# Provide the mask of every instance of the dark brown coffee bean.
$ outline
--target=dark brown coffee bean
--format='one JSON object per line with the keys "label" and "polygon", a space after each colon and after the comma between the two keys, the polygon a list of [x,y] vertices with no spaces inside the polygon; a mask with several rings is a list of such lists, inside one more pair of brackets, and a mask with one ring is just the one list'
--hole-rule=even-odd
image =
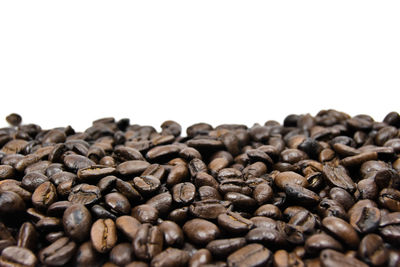
{"label": "dark brown coffee bean", "polygon": [[136,235],[133,241],[133,246],[134,252],[137,258],[141,260],[147,261],[153,258],[162,251],[163,245],[163,235],[161,231],[158,226],[153,226],[149,224],[145,223],[140,226],[136,233]]}
{"label": "dark brown coffee bean", "polygon": [[6,118],[6,121],[12,126],[17,126],[21,123],[22,119],[22,118],[19,114],[15,113],[13,113],[9,114]]}
{"label": "dark brown coffee bean", "polygon": [[183,244],[184,240],[184,235],[182,229],[175,222],[171,221],[163,221],[160,225],[159,223],[159,228],[162,232],[164,236],[164,240],[166,245],[171,246],[175,246],[179,247]]}
{"label": "dark brown coffee bean", "polygon": [[56,232],[52,232],[48,233],[45,237],[46,241],[50,242],[48,243],[53,243],[57,240],[65,236],[65,233],[62,231],[58,231]]}
{"label": "dark brown coffee bean", "polygon": [[116,222],[116,226],[119,231],[127,238],[131,241],[133,240],[139,227],[141,224],[137,219],[131,216],[124,215],[117,218]]}
{"label": "dark brown coffee bean", "polygon": [[327,217],[322,220],[322,224],[325,230],[326,230],[333,236],[335,236],[340,240],[351,248],[357,248],[360,241],[357,233],[351,225],[342,219],[336,217],[330,216],[332,217]]}
{"label": "dark brown coffee bean", "polygon": [[15,173],[15,171],[13,167],[8,165],[0,165],[0,180],[9,179],[13,177]]}
{"label": "dark brown coffee bean", "polygon": [[388,261],[389,255],[388,251],[385,247],[382,239],[379,235],[373,234],[367,234],[361,241],[358,250],[358,254],[361,259],[371,265],[376,266],[382,266]]}
{"label": "dark brown coffee bean", "polygon": [[38,234],[33,224],[29,222],[24,222],[21,226],[19,230],[17,241],[17,246],[29,249],[29,250],[34,251],[37,247]]}
{"label": "dark brown coffee bean", "polygon": [[131,206],[128,199],[123,195],[121,193],[114,192],[112,193],[106,194],[104,198],[106,206],[113,212],[117,214],[127,214],[131,211]]}
{"label": "dark brown coffee bean", "polygon": [[248,231],[253,227],[253,222],[243,217],[238,213],[232,212],[228,211],[230,212],[220,214],[218,217],[218,225],[226,230],[231,233],[236,234],[246,233]]}
{"label": "dark brown coffee bean", "polygon": [[378,158],[378,153],[374,152],[365,152],[354,156],[347,157],[341,160],[340,162],[343,166],[350,167],[360,165],[365,162],[371,160],[377,160]]}
{"label": "dark brown coffee bean", "polygon": [[95,186],[87,184],[80,184],[72,188],[71,192],[68,197],[68,201],[75,203],[86,205],[91,205],[97,202],[100,198],[101,197],[100,190],[97,186]]}
{"label": "dark brown coffee bean", "polygon": [[120,174],[124,176],[138,175],[142,173],[144,171],[150,166],[150,163],[147,162],[142,160],[130,160],[132,161],[127,161],[122,163],[117,166],[116,171]]}
{"label": "dark brown coffee bean", "polygon": [[296,255],[293,253],[288,253],[287,251],[283,250],[279,250],[275,252],[273,258],[273,262],[274,266],[278,267],[289,266],[304,266],[304,264],[302,260]]}
{"label": "dark brown coffee bean", "polygon": [[62,229],[62,222],[59,218],[53,217],[44,217],[37,222],[36,221],[35,227],[40,231],[48,232],[53,231],[58,231]]}
{"label": "dark brown coffee bean", "polygon": [[98,253],[93,247],[90,241],[81,244],[76,253],[76,257],[75,264],[80,267],[91,266],[100,266],[101,264],[101,254]]}
{"label": "dark brown coffee bean", "polygon": [[[128,198],[129,201],[135,201],[142,200],[142,198],[141,194],[137,191],[133,185],[133,181],[128,182],[120,179],[116,179],[115,184],[115,188],[123,195]],[[113,188],[111,184],[109,189]]]}
{"label": "dark brown coffee bean", "polygon": [[147,204],[143,204],[137,206],[132,209],[132,213],[131,215],[136,218],[136,219],[142,223],[146,223],[155,224],[158,218],[158,211],[152,206]]}
{"label": "dark brown coffee bean", "polygon": [[212,262],[212,256],[210,252],[206,249],[200,249],[194,254],[193,254],[189,261],[188,267],[199,267]]}
{"label": "dark brown coffee bean", "polygon": [[320,253],[320,257],[321,265],[325,267],[342,266],[366,267],[368,266],[368,265],[357,259],[353,257],[349,256],[347,256],[341,253],[331,249],[325,249]]}
{"label": "dark brown coffee bean", "polygon": [[323,169],[323,173],[328,182],[332,185],[346,190],[353,194],[354,190],[355,192],[356,186],[350,177],[349,177],[345,168],[339,165],[338,167],[333,167],[328,165],[324,165]]}
{"label": "dark brown coffee bean", "polygon": [[383,207],[387,208],[392,211],[400,211],[400,191],[392,188],[386,188],[382,190],[379,195],[379,202]]}
{"label": "dark brown coffee bean", "polygon": [[187,204],[193,201],[195,196],[196,190],[195,186],[191,183],[179,183],[181,184],[176,184],[172,189],[172,195],[173,199],[176,203],[183,204]]}
{"label": "dark brown coffee bean", "polygon": [[256,202],[254,199],[246,195],[236,192],[229,192],[225,194],[224,199],[231,202],[237,209],[251,209],[255,207],[257,203]]}
{"label": "dark brown coffee bean", "polygon": [[180,148],[176,145],[164,145],[162,146],[157,146],[151,149],[147,152],[146,157],[147,158],[151,161],[166,161],[173,158],[177,156],[180,151]]}
{"label": "dark brown coffee bean", "polygon": [[296,184],[305,187],[308,185],[307,179],[302,176],[294,172],[281,172],[275,177],[274,181],[275,185],[279,187],[280,189],[284,190],[287,184]]}
{"label": "dark brown coffee bean", "polygon": [[332,237],[326,234],[320,233],[322,234],[315,234],[311,236],[306,240],[305,244],[305,248],[308,254],[317,254],[321,251],[325,249],[331,249],[339,251],[343,251],[343,248],[341,244],[336,240]]}
{"label": "dark brown coffee bean", "polygon": [[62,171],[57,173],[56,173],[51,176],[50,178],[51,180],[56,186],[62,183],[70,181],[75,181],[75,180],[77,176],[74,173]]}
{"label": "dark brown coffee bean", "polygon": [[181,224],[185,222],[187,219],[189,215],[188,216],[189,211],[189,207],[181,207],[183,208],[178,208],[171,211],[168,215],[168,220],[170,220],[176,222],[177,224]]}
{"label": "dark brown coffee bean", "polygon": [[16,214],[24,211],[25,209],[25,204],[21,197],[17,194],[11,191],[7,192],[4,192],[0,193],[0,214],[3,215],[7,215]]}
{"label": "dark brown coffee bean", "polygon": [[39,258],[42,263],[47,265],[56,266],[64,266],[73,256],[76,250],[76,244],[72,241],[71,241],[66,237],[62,237],[57,240],[53,243],[39,252]]}
{"label": "dark brown coffee bean", "polygon": [[77,177],[82,181],[96,181],[103,177],[110,176],[108,175],[113,175],[115,172],[115,168],[111,167],[108,167],[100,165],[95,165],[88,167],[79,169],[77,173]]}
{"label": "dark brown coffee bean", "polygon": [[63,160],[66,167],[71,170],[76,172],[77,171],[80,169],[87,168],[93,165],[95,165],[95,162],[83,156],[74,154],[72,154],[64,157],[64,160]]}
{"label": "dark brown coffee bean", "polygon": [[63,216],[63,224],[65,232],[69,236],[73,239],[79,241],[84,241],[89,235],[92,220],[91,215],[88,209],[84,205],[80,204],[74,204],[66,209]]}
{"label": "dark brown coffee bean", "polygon": [[208,186],[202,186],[198,188],[198,195],[201,201],[202,200],[222,200],[222,197],[218,191],[218,190],[212,187]]}
{"label": "dark brown coffee bean", "polygon": [[354,204],[355,203],[353,197],[345,190],[339,187],[334,187],[330,190],[329,195],[331,199],[336,201],[337,202],[346,210],[350,209]]}
{"label": "dark brown coffee bean", "polygon": [[99,219],[92,225],[90,234],[92,243],[94,248],[99,252],[101,253],[105,253],[111,250],[115,245],[117,241],[117,234],[115,224],[111,219]]}
{"label": "dark brown coffee bean", "polygon": [[243,247],[246,245],[246,239],[241,237],[239,238],[221,239],[210,241],[206,247],[216,258],[222,258]]}
{"label": "dark brown coffee bean", "polygon": [[117,245],[110,251],[110,257],[109,255],[110,261],[119,266],[123,266],[129,263],[134,259],[134,255],[132,245],[129,243],[121,243]]}
{"label": "dark brown coffee bean", "polygon": [[287,184],[285,188],[286,195],[295,202],[305,205],[317,205],[320,200],[320,198],[316,193],[301,186],[296,184]]}
{"label": "dark brown coffee bean", "polygon": [[254,190],[253,193],[253,197],[257,202],[260,205],[264,204],[272,200],[273,196],[273,191],[271,187],[266,183],[262,183],[258,185],[257,185]]}
{"label": "dark brown coffee bean", "polygon": [[260,243],[266,246],[282,246],[286,245],[286,237],[284,233],[279,231],[278,229],[264,228],[257,227],[249,231],[246,236],[246,241],[250,243]]}
{"label": "dark brown coffee bean", "polygon": [[272,253],[266,248],[259,244],[250,244],[246,246],[239,249],[233,253],[228,256],[227,261],[229,267],[252,267],[265,266],[269,265],[272,259]]}
{"label": "dark brown coffee bean", "polygon": [[186,266],[190,258],[189,253],[183,250],[181,250],[174,248],[167,248],[167,249],[163,251],[154,257],[151,261],[151,262],[150,266],[155,267],[181,267]]}
{"label": "dark brown coffee bean", "polygon": [[350,217],[350,223],[353,227],[355,229],[359,232],[364,234],[365,233],[370,233],[374,231],[378,228],[381,217],[380,211],[378,208],[372,207],[365,207],[358,209],[353,212],[352,213]]}
{"label": "dark brown coffee bean", "polygon": [[208,219],[215,219],[221,214],[226,212],[228,207],[224,204],[229,204],[221,201],[210,199],[212,200],[197,201],[191,204],[189,208],[190,213],[199,218]]}
{"label": "dark brown coffee bean", "polygon": [[28,249],[21,247],[13,246],[9,246],[2,251],[0,258],[0,266],[15,266],[28,267],[32,267],[36,266],[37,262],[37,259],[33,252]]}
{"label": "dark brown coffee bean", "polygon": [[199,245],[204,245],[208,243],[216,238],[220,235],[220,231],[216,225],[210,222],[203,219],[192,219],[184,224],[183,229],[183,230],[185,234],[189,239],[192,242]]}
{"label": "dark brown coffee bean", "polygon": [[154,177],[160,180],[162,180],[165,174],[166,174],[166,170],[162,165],[156,164],[151,164],[150,166],[146,168],[146,170],[140,175],[143,176],[147,176],[149,175]]}
{"label": "dark brown coffee bean", "polygon": [[262,162],[256,162],[254,163],[249,165],[243,169],[243,177],[247,179],[250,178],[255,177],[259,177],[267,173],[267,165]]}
{"label": "dark brown coffee bean", "polygon": [[32,203],[37,209],[41,210],[45,210],[53,203],[57,200],[57,195],[55,186],[51,183],[52,182],[47,181],[38,186],[35,190],[32,195]]}
{"label": "dark brown coffee bean", "polygon": [[136,177],[133,179],[133,183],[135,187],[140,193],[144,195],[148,195],[153,193],[157,191],[160,187],[161,183],[158,179],[152,176],[144,176],[140,177]]}
{"label": "dark brown coffee bean", "polygon": [[35,172],[31,173],[29,173],[24,176],[21,182],[21,186],[31,192],[32,192],[40,185],[45,182],[50,180],[48,177],[43,174]]}
{"label": "dark brown coffee bean", "polygon": [[335,216],[343,219],[347,219],[348,217],[346,212],[344,208],[336,201],[331,199],[325,198],[323,198],[320,202],[317,207],[318,214],[322,217]]}

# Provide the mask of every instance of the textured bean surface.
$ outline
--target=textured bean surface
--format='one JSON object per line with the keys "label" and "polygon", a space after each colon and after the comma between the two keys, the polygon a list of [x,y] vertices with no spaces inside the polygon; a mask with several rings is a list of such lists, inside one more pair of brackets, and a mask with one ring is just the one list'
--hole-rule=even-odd
{"label": "textured bean surface", "polygon": [[100,118],[82,132],[75,131],[71,126],[45,129],[35,124],[24,124],[21,116],[12,112],[6,119],[10,127],[0,128],[0,266],[189,266],[244,266],[400,266],[400,114],[392,111],[380,122],[365,114],[353,116],[334,110],[322,110],[314,116],[307,114],[290,114],[281,123],[271,120],[250,127],[239,124],[223,124],[215,127],[206,123],[196,123],[184,130],[177,122],[169,120],[162,123],[159,132],[155,127],[135,124],[128,119]]}

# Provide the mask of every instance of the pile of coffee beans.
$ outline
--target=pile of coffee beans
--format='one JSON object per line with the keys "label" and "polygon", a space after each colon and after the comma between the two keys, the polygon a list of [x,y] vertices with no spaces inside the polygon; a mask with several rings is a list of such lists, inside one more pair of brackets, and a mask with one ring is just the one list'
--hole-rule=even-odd
{"label": "pile of coffee beans", "polygon": [[366,115],[351,116],[335,110],[323,110],[315,115],[289,115],[280,123],[272,120],[249,127],[237,124],[225,124],[214,127],[206,123],[193,124],[183,133],[180,125],[174,121],[164,121],[159,132],[154,127],[131,124],[129,119],[104,118],[97,120],[83,132],[77,132],[70,126],[45,130],[35,124],[21,124],[22,120],[18,114],[10,114],[6,119],[10,126],[0,130],[0,266],[191,266],[273,266],[277,267],[292,266],[400,266],[400,114],[391,111],[381,123]]}

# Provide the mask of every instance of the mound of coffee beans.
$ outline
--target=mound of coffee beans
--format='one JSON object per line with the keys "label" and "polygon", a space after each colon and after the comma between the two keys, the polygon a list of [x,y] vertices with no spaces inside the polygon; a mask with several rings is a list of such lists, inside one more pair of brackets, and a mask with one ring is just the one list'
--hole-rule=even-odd
{"label": "mound of coffee beans", "polygon": [[272,266],[276,267],[297,266],[400,266],[400,114],[391,111],[381,123],[366,115],[351,116],[335,110],[323,110],[315,115],[288,115],[282,123],[272,120],[251,127],[237,124],[225,124],[214,127],[206,123],[197,123],[187,128],[185,133],[176,121],[164,121],[159,132],[154,127],[133,124],[127,119],[104,118],[97,120],[83,132],[77,132],[70,126],[46,130],[35,124],[21,124],[22,118],[17,113],[10,114],[6,119],[10,126],[0,130],[0,266],[108,266],[190,266],[227,266],[231,267]]}

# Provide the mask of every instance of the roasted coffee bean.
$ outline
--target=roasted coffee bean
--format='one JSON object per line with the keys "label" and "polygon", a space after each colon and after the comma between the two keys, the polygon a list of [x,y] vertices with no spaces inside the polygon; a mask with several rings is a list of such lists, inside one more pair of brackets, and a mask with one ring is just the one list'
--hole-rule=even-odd
{"label": "roasted coffee bean", "polygon": [[184,235],[182,229],[175,222],[166,220],[159,224],[159,228],[162,232],[164,237],[165,244],[169,246],[175,246],[179,247],[183,245],[184,239]]}
{"label": "roasted coffee bean", "polygon": [[236,192],[229,192],[225,194],[224,199],[231,202],[237,209],[253,209],[256,205],[257,204],[255,200],[252,198],[246,195]]}
{"label": "roasted coffee bean", "polygon": [[210,252],[211,252],[214,257],[218,258],[222,258],[243,247],[246,245],[246,239],[241,237],[239,238],[221,239],[210,241],[206,247]]}
{"label": "roasted coffee bean", "polygon": [[189,253],[183,250],[178,249],[174,248],[167,248],[167,249],[163,251],[154,257],[151,261],[151,262],[150,266],[155,267],[181,267],[186,266],[190,258]]}
{"label": "roasted coffee bean", "polygon": [[9,215],[14,214],[25,211],[25,204],[21,197],[17,194],[11,191],[7,192],[4,192],[0,193],[0,214],[3,215]]}
{"label": "roasted coffee bean", "polygon": [[110,251],[110,257],[109,255],[110,261],[119,266],[123,266],[129,263],[134,259],[134,255],[132,245],[129,243],[121,243],[117,245]]}
{"label": "roasted coffee bean", "polygon": [[282,215],[281,211],[280,210],[277,206],[270,204],[266,204],[261,206],[254,212],[254,215],[259,216],[263,216],[275,219],[281,219]]}
{"label": "roasted coffee bean", "polygon": [[119,231],[127,238],[131,241],[133,240],[139,227],[141,224],[137,219],[131,216],[123,215],[125,216],[118,217],[116,221],[116,226]]}
{"label": "roasted coffee bean", "polygon": [[66,237],[62,237],[57,240],[53,243],[39,252],[39,258],[42,263],[47,265],[56,266],[64,266],[73,256],[76,250],[76,244],[72,241],[71,241]]}
{"label": "roasted coffee bean", "polygon": [[200,186],[202,187],[198,188],[198,195],[201,201],[202,200],[222,200],[222,197],[218,191],[218,190],[213,187],[209,186]]}
{"label": "roasted coffee bean", "polygon": [[117,214],[127,214],[131,211],[131,206],[128,199],[123,195],[121,193],[114,192],[112,193],[106,194],[104,198],[106,206],[113,212]]}
{"label": "roasted coffee bean", "polygon": [[33,224],[29,222],[24,222],[21,226],[19,230],[17,241],[17,246],[29,249],[29,250],[34,251],[37,247],[38,234]]}
{"label": "roasted coffee bean", "polygon": [[37,265],[37,259],[33,252],[28,249],[21,247],[13,246],[9,246],[2,251],[0,258],[0,266],[14,266],[29,267],[33,267]]}
{"label": "roasted coffee bean", "polygon": [[273,258],[273,265],[277,267],[286,266],[304,266],[304,264],[300,258],[296,255],[293,253],[288,253],[287,251],[283,250],[279,250],[275,252]]}
{"label": "roasted coffee bean", "polygon": [[137,206],[132,209],[132,216],[134,217],[142,223],[146,223],[155,224],[158,218],[158,210],[152,206],[147,204],[143,204]]}
{"label": "roasted coffee bean", "polygon": [[133,240],[133,249],[135,254],[138,259],[142,260],[147,261],[153,258],[162,251],[163,245],[163,235],[161,231],[158,226],[153,226],[149,224],[145,223],[140,226],[137,231],[134,239]]}
{"label": "roasted coffee bean", "polygon": [[243,217],[239,214],[234,212],[230,212],[220,214],[218,217],[218,225],[223,228],[227,231],[232,233],[234,234],[238,234],[245,233],[250,230],[253,226],[254,225],[252,221],[247,219]]}
{"label": "roasted coffee bean", "polygon": [[72,171],[77,171],[80,169],[87,168],[92,166],[95,165],[95,162],[81,155],[72,154],[70,155],[65,156],[63,160],[66,167]]}
{"label": "roasted coffee bean", "polygon": [[129,161],[126,161],[122,163],[117,166],[116,171],[120,174],[124,176],[136,175],[140,174],[144,171],[145,171],[148,166],[150,166],[150,163],[147,162],[142,160],[133,160]]}
{"label": "roasted coffee bean", "polygon": [[294,172],[281,172],[275,177],[274,181],[275,185],[279,187],[280,189],[284,190],[287,184],[296,184],[305,187],[308,185],[307,179],[302,176]]}
{"label": "roasted coffee bean", "polygon": [[343,251],[343,246],[336,240],[332,237],[326,234],[320,233],[322,234],[315,234],[311,236],[306,240],[305,244],[305,248],[308,254],[317,254],[321,251],[325,249],[331,249],[339,251]]}
{"label": "roasted coffee bean", "polygon": [[72,188],[71,192],[68,197],[68,201],[85,205],[91,205],[98,201],[101,197],[100,190],[97,186],[95,186],[87,184],[80,184]]}
{"label": "roasted coffee bean", "polygon": [[345,190],[339,187],[334,187],[330,190],[329,195],[331,199],[336,201],[346,210],[350,209],[354,204],[355,203],[353,197]]}
{"label": "roasted coffee bean", "polygon": [[331,185],[344,189],[349,192],[352,193],[356,190],[356,186],[353,181],[348,175],[345,168],[339,165],[338,167],[333,167],[328,165],[324,165],[323,169],[323,173],[326,179]]}
{"label": "roasted coffee bean", "polygon": [[249,267],[266,266],[270,264],[272,259],[272,253],[266,248],[259,244],[250,244],[246,246],[239,249],[233,253],[229,255],[227,259],[227,263],[229,267]]}
{"label": "roasted coffee bean", "polygon": [[133,179],[133,183],[135,187],[140,193],[144,195],[148,195],[153,193],[157,191],[160,188],[161,184],[160,180],[152,176],[144,176],[140,177],[136,177]]}
{"label": "roasted coffee bean", "polygon": [[361,241],[358,250],[358,254],[360,258],[369,264],[375,266],[383,266],[388,261],[389,255],[389,251],[385,248],[384,243],[382,239],[379,235],[373,234],[367,234]]}
{"label": "roasted coffee bean", "polygon": [[32,203],[37,209],[41,210],[45,210],[53,203],[57,200],[57,192],[55,187],[51,182],[47,181],[38,186],[35,190],[32,195]]}
{"label": "roasted coffee bean", "polygon": [[[226,212],[227,208],[224,202],[216,200],[210,199],[211,200],[197,201],[190,205],[189,209],[190,213],[197,217],[205,219],[215,219],[221,214]],[[230,203],[225,203],[228,204]]]}
{"label": "roasted coffee bean", "polygon": [[185,234],[189,239],[192,242],[199,245],[204,245],[208,243],[216,238],[220,235],[220,231],[216,225],[206,220],[202,219],[194,219],[187,221],[183,226],[183,230]]}
{"label": "roasted coffee bean", "polygon": [[115,173],[115,168],[111,167],[108,167],[100,165],[94,165],[86,168],[82,168],[78,170],[77,175],[78,179],[82,180],[83,181],[96,181],[103,177],[105,177],[111,175]]}
{"label": "roasted coffee bean", "polygon": [[253,191],[253,198],[257,201],[258,205],[261,205],[266,203],[272,200],[273,196],[273,191],[271,187],[266,183],[262,183],[258,185],[257,185]]}
{"label": "roasted coffee bean", "polygon": [[77,251],[76,256],[75,263],[76,265],[81,267],[90,266],[97,266],[101,265],[101,259],[102,261],[100,254],[93,247],[90,241],[89,241],[80,245],[80,246]]}
{"label": "roasted coffee bean", "polygon": [[89,235],[92,220],[91,215],[88,209],[84,205],[80,204],[74,204],[66,209],[63,215],[63,224],[65,232],[69,236],[73,239],[79,241],[84,241]]}
{"label": "roasted coffee bean", "polygon": [[379,194],[379,202],[383,207],[387,208],[392,211],[400,211],[400,191],[392,188],[384,188]]}
{"label": "roasted coffee bean", "polygon": [[15,171],[13,167],[8,165],[0,165],[0,180],[9,179],[13,177],[15,173]]}
{"label": "roasted coffee bean", "polygon": [[342,219],[336,217],[330,216],[332,217],[327,217],[322,220],[322,224],[324,228],[325,229],[331,234],[336,237],[340,239],[340,240],[351,248],[357,248],[360,241],[357,233],[351,225]]}
{"label": "roasted coffee bean", "polygon": [[347,219],[347,214],[344,208],[336,201],[331,199],[325,198],[323,198],[320,202],[317,207],[318,214],[323,217],[333,216],[338,217],[343,219]]}
{"label": "roasted coffee bean", "polygon": [[174,201],[179,204],[187,204],[193,201],[195,196],[196,190],[195,186],[191,183],[179,183],[181,184],[176,184],[172,189],[172,196]]}
{"label": "roasted coffee bean", "polygon": [[381,220],[381,214],[379,209],[374,207],[363,207],[359,209],[358,209],[353,212],[352,213],[350,217],[350,223],[353,227],[355,229],[359,232],[362,233],[370,233],[374,231],[378,228],[380,220]]}
{"label": "roasted coffee bean", "polygon": [[[56,185],[58,185],[65,182],[71,181],[75,181],[75,180],[77,176],[74,173],[62,171],[56,173],[51,176],[50,177],[51,181]],[[27,175],[24,177],[25,178]]]}
{"label": "roasted coffee bean", "polygon": [[266,246],[271,246],[269,247],[278,246],[285,246],[286,244],[286,238],[285,234],[277,229],[275,229],[258,227],[249,231],[246,236],[246,241],[250,243],[260,243]]}
{"label": "roasted coffee bean", "polygon": [[99,219],[92,225],[90,235],[93,246],[96,250],[97,251],[101,253],[105,253],[111,250],[115,245],[117,241],[117,234],[115,224],[111,219]]}
{"label": "roasted coffee bean", "polygon": [[325,249],[327,250],[323,250],[320,254],[320,257],[321,265],[325,267],[342,266],[367,267],[368,265],[359,260],[354,257],[350,256],[347,256],[341,253],[331,249]]}
{"label": "roasted coffee bean", "polygon": [[320,198],[316,193],[301,186],[296,184],[287,184],[285,188],[286,195],[295,202],[305,205],[317,205],[320,200]]}
{"label": "roasted coffee bean", "polygon": [[210,252],[206,249],[200,249],[194,254],[193,254],[189,261],[188,267],[199,267],[212,262],[212,256]]}

